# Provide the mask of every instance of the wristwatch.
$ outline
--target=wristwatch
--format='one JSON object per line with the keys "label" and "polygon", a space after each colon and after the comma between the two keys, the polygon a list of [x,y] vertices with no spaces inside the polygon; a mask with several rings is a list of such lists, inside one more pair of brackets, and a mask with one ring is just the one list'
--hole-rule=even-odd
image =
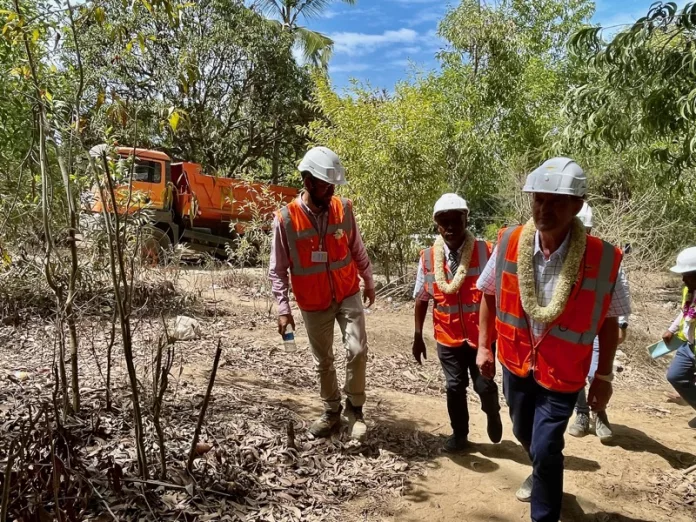
{"label": "wristwatch", "polygon": [[597,373],[594,374],[594,378],[603,381],[611,383],[614,379],[614,373],[612,372],[611,374],[605,375]]}
{"label": "wristwatch", "polygon": [[626,322],[622,322],[619,324],[619,328],[623,330],[626,330],[628,327],[628,323]]}

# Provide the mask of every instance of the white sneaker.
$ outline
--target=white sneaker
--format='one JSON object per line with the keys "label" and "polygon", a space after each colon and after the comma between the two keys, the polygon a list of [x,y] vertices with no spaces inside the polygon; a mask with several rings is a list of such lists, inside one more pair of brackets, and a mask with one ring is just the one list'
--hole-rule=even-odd
{"label": "white sneaker", "polygon": [[367,433],[367,427],[364,419],[362,406],[360,407],[353,406],[350,399],[346,399],[346,404],[345,413],[350,426],[352,439],[361,442],[365,440]]}
{"label": "white sneaker", "polygon": [[515,495],[518,500],[522,502],[531,502],[532,491],[533,481],[533,475],[530,474],[525,480],[517,491]]}

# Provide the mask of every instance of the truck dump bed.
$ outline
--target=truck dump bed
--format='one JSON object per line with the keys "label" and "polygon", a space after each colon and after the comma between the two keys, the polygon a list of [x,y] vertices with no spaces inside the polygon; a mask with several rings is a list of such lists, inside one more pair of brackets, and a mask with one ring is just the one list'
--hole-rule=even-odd
{"label": "truck dump bed", "polygon": [[219,178],[203,174],[199,164],[185,162],[171,164],[171,178],[175,188],[174,201],[175,212],[184,218],[188,218],[192,227],[200,227],[218,230],[229,227],[229,222],[237,222],[237,232],[243,232],[244,222],[249,222],[255,219],[269,219],[274,211],[281,205],[290,202],[299,192],[293,188],[247,182],[239,179]]}

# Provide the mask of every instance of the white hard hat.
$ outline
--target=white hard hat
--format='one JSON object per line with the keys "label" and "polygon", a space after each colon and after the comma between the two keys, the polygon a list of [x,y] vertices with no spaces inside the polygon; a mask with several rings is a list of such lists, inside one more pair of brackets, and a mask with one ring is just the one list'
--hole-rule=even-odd
{"label": "white hard hat", "polygon": [[539,192],[582,197],[586,194],[587,180],[583,170],[576,162],[569,158],[563,157],[557,157],[546,161],[538,168],[528,175],[523,192],[528,192],[535,193]]}
{"label": "white hard hat", "polygon": [[439,213],[454,210],[468,212],[469,209],[466,201],[458,195],[454,193],[447,193],[439,198],[434,207],[433,216],[434,217]]}
{"label": "white hard hat", "polygon": [[682,274],[690,272],[696,272],[696,247],[691,247],[686,249],[679,253],[676,264],[670,270],[675,273]]}
{"label": "white hard hat", "polygon": [[586,228],[591,228],[593,225],[593,212],[591,208],[586,201],[577,215],[577,216],[583,223]]}
{"label": "white hard hat", "polygon": [[307,152],[298,167],[300,172],[308,171],[314,177],[318,179],[334,185],[343,185],[347,183],[345,176],[345,169],[336,153],[326,147],[314,147]]}

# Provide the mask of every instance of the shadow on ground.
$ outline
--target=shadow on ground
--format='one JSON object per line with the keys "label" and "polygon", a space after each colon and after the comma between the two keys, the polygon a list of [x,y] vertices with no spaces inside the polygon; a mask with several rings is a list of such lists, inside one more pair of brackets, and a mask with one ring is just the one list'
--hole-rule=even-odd
{"label": "shadow on ground", "polygon": [[666,460],[673,469],[685,469],[696,463],[696,455],[672,449],[662,444],[638,429],[619,424],[612,424],[614,435],[613,440],[606,445],[619,447],[632,452],[649,452]]}
{"label": "shadow on ground", "polygon": [[576,496],[566,493],[563,500],[563,508],[561,516],[561,522],[654,522],[656,521],[640,518],[633,518],[622,514],[606,512],[587,513],[578,502]]}

